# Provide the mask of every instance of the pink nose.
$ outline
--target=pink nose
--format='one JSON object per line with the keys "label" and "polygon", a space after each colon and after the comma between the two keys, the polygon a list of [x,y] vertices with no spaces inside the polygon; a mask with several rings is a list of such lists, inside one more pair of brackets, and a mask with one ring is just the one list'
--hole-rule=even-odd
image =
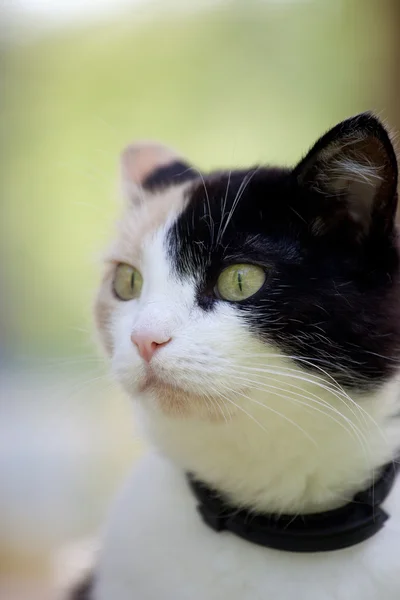
{"label": "pink nose", "polygon": [[160,334],[156,334],[153,332],[146,333],[132,333],[131,336],[132,343],[136,345],[140,355],[145,361],[149,363],[155,353],[160,347],[164,346],[170,342],[171,338]]}

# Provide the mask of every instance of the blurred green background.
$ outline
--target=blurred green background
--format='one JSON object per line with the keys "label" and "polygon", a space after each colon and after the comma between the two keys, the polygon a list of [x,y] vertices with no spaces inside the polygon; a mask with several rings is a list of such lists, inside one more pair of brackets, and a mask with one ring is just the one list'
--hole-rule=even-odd
{"label": "blurred green background", "polygon": [[[112,493],[139,446],[126,423],[129,407],[106,379],[92,341],[91,306],[100,271],[98,258],[109,237],[118,208],[118,155],[123,146],[135,138],[156,138],[177,148],[201,169],[266,162],[290,164],[296,161],[323,131],[347,116],[369,109],[375,110],[394,130],[400,129],[400,3],[396,0],[297,0],[133,1],[5,0],[0,6],[1,89],[0,106],[0,284],[0,353],[2,384],[0,390],[0,497],[0,563],[4,581],[34,558],[32,572],[40,571],[38,556],[52,556],[56,547],[94,531],[104,515]],[[36,489],[36,503],[26,500]]]}

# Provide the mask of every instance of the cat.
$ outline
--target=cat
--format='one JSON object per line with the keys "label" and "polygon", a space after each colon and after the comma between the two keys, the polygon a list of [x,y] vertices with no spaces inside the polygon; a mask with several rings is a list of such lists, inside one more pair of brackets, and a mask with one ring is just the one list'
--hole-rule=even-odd
{"label": "cat", "polygon": [[[143,142],[128,147],[121,156],[122,181],[126,202],[115,240],[106,257],[105,272],[95,304],[97,326],[114,375],[133,401],[136,419],[149,445],[118,497],[106,527],[102,547],[90,584],[81,588],[81,597],[99,600],[396,600],[400,599],[400,478],[396,480],[395,462],[400,453],[400,309],[399,254],[395,217],[397,201],[397,160],[390,137],[383,124],[370,112],[343,121],[322,136],[295,168],[258,167],[203,174],[165,146]],[[370,519],[374,532],[363,537],[356,522],[356,540],[344,537],[341,519],[334,543],[320,534],[333,516],[364,508],[365,489],[374,494],[383,488],[382,503]],[[214,500],[231,510],[230,516],[242,522],[238,530],[221,531],[212,508]],[[279,525],[276,541],[259,537],[263,514]],[[305,525],[299,539],[286,538],[293,521]],[[306,541],[314,516],[317,520],[318,540]],[[377,527],[378,513],[388,519]]]}

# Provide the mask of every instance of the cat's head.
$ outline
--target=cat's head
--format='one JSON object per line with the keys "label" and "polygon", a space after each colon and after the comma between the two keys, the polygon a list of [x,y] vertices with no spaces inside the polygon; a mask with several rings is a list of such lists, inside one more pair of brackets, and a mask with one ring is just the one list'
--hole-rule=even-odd
{"label": "cat's head", "polygon": [[129,147],[122,155],[122,178],[127,200],[115,241],[107,258],[106,271],[96,303],[97,322],[117,379],[144,411],[171,421],[192,420],[226,428],[237,419],[253,420],[267,428],[279,412],[287,420],[303,423],[307,410],[320,400],[319,410],[329,412],[326,406],[342,403],[347,394],[360,398],[370,396],[391,378],[396,369],[400,351],[399,262],[395,229],[397,163],[391,141],[383,125],[371,114],[363,114],[340,123],[321,138],[294,169],[261,167],[207,174],[199,172],[162,145],[140,144]]}

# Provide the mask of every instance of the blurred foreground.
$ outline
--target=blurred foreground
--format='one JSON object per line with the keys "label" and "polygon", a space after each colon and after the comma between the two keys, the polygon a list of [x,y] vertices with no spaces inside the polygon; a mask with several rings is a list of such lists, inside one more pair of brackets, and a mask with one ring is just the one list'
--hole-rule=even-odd
{"label": "blurred foreground", "polygon": [[140,444],[134,434],[129,403],[123,400],[110,382],[98,372],[89,378],[63,370],[58,366],[48,367],[54,373],[51,377],[45,372],[1,373],[0,417],[0,599],[12,600],[11,589],[27,584],[32,595],[35,587],[56,579],[57,584],[66,579],[72,567],[71,560],[79,561],[81,554],[75,559],[68,549],[69,545],[95,536],[117,485],[140,450]]}

